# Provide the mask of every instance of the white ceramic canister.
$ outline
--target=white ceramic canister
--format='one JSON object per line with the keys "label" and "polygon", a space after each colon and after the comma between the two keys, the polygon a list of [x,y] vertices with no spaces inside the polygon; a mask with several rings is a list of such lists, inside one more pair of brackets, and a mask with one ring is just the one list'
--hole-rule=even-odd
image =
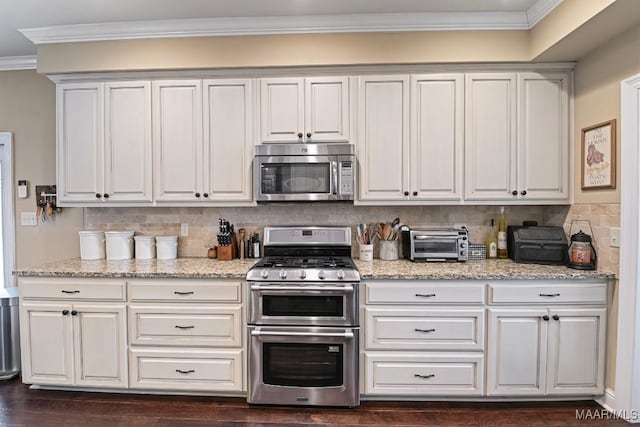
{"label": "white ceramic canister", "polygon": [[106,241],[106,256],[107,260],[125,260],[133,258],[134,248],[134,238],[133,240],[134,232],[132,231],[105,231]]}
{"label": "white ceramic canister", "polygon": [[156,236],[157,259],[162,259],[164,260],[177,258],[178,236]]}
{"label": "white ceramic canister", "polygon": [[86,260],[90,260],[105,259],[105,233],[102,231],[79,231],[80,251],[81,259]]}
{"label": "white ceramic canister", "polygon": [[156,244],[154,236],[140,235],[134,236],[135,246],[135,259],[152,259],[156,257]]}

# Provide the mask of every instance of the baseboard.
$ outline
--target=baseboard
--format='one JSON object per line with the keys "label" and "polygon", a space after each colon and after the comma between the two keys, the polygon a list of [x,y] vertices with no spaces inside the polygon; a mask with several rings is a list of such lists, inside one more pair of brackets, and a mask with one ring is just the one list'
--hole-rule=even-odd
{"label": "baseboard", "polygon": [[601,398],[596,400],[597,403],[610,412],[615,412],[616,407],[615,402],[615,391],[607,387],[604,394]]}

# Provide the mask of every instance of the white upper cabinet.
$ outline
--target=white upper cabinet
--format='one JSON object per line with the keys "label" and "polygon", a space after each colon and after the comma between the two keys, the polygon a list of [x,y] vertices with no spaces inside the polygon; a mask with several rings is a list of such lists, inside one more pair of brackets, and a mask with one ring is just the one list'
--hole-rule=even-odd
{"label": "white upper cabinet", "polygon": [[253,154],[253,137],[252,133],[253,109],[253,87],[252,80],[244,79],[242,80],[207,80],[203,81],[204,103],[204,146],[206,163],[204,169],[206,174],[203,198],[215,201],[252,201],[251,162]]}
{"label": "white upper cabinet", "polygon": [[462,74],[436,75],[411,75],[411,105],[410,170],[409,197],[413,200],[462,200],[462,169],[464,138],[464,82]]}
{"label": "white upper cabinet", "polygon": [[198,201],[202,199],[203,188],[202,177],[203,164],[202,109],[202,86],[200,80],[174,80],[170,81],[153,81],[153,116],[155,171],[154,185],[155,189],[155,200],[160,201]]}
{"label": "white upper cabinet", "polygon": [[117,201],[152,201],[152,149],[151,126],[151,87],[150,82],[125,82],[105,83],[105,180],[104,189],[110,200]]}
{"label": "white upper cabinet", "polygon": [[569,116],[568,75],[564,73],[519,73],[518,78],[518,187],[519,196],[531,200],[569,200]]}
{"label": "white upper cabinet", "polygon": [[465,97],[465,174],[466,178],[465,198],[469,200],[511,200],[516,187],[516,74],[509,73],[466,74]]}
{"label": "white upper cabinet", "polygon": [[260,79],[260,124],[261,132],[260,137],[262,142],[275,142],[348,141],[350,136],[350,119],[349,84],[349,77],[314,77],[312,78],[270,78]]}
{"label": "white upper cabinet", "polygon": [[104,96],[104,87],[102,83],[74,83],[57,85],[57,156],[58,160],[57,171],[57,182],[58,204],[78,202],[96,202],[98,194],[101,198],[103,193],[104,147],[104,127],[103,118]]}
{"label": "white upper cabinet", "polygon": [[370,201],[393,202],[461,200],[464,133],[463,113],[464,87],[462,74],[433,74],[432,75],[368,76],[360,77],[359,100],[358,156],[360,164],[360,201]]}
{"label": "white upper cabinet", "polygon": [[359,166],[359,199],[365,201],[384,201],[405,200],[408,195],[409,170],[408,166],[409,150],[409,75],[364,76],[359,79],[358,136],[357,146]]}
{"label": "white upper cabinet", "polygon": [[63,84],[57,86],[58,153],[58,184],[59,204],[103,204],[107,202],[152,202],[151,185],[152,174],[151,163],[151,95],[149,82],[135,82]]}
{"label": "white upper cabinet", "polygon": [[566,203],[570,202],[569,115],[569,73],[482,73],[466,75],[465,128],[466,137],[465,152],[465,198],[470,201],[489,201],[523,203]]}

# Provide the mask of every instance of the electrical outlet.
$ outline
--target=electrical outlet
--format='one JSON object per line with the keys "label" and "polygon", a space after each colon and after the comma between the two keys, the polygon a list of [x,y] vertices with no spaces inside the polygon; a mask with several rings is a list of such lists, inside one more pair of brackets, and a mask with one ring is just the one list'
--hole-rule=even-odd
{"label": "electrical outlet", "polygon": [[613,247],[620,247],[620,228],[611,228],[610,231],[610,246]]}
{"label": "electrical outlet", "polygon": [[37,226],[38,224],[38,219],[35,213],[31,212],[21,212],[21,225],[24,226]]}
{"label": "electrical outlet", "polygon": [[180,236],[183,237],[187,237],[189,233],[189,227],[188,223],[181,223],[180,232]]}

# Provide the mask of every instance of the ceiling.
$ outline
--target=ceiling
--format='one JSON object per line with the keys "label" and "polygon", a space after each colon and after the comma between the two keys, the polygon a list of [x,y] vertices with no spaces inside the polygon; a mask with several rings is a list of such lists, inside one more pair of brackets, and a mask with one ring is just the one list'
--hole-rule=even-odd
{"label": "ceiling", "polygon": [[[562,0],[180,0],[0,0],[0,57],[35,55],[37,47],[18,30],[22,29],[43,28],[48,31],[68,26],[75,31],[92,28],[89,24],[110,23],[129,23],[128,28],[153,21],[157,29],[158,21],[197,19],[215,27],[217,22],[241,21],[245,24],[249,18],[270,17],[295,17],[320,18],[326,23],[334,14],[337,21],[345,15],[359,15],[351,20],[357,24],[358,18],[375,17],[378,21],[386,19],[384,14],[393,14],[394,31],[401,31],[403,16],[414,24],[424,18],[425,22],[436,16],[440,21],[445,20],[458,23],[455,29],[465,29],[465,23],[474,22],[474,28],[499,28],[499,22],[505,22],[518,23],[530,28]],[[487,24],[481,27],[478,23]],[[281,26],[280,32],[285,32]]]}

